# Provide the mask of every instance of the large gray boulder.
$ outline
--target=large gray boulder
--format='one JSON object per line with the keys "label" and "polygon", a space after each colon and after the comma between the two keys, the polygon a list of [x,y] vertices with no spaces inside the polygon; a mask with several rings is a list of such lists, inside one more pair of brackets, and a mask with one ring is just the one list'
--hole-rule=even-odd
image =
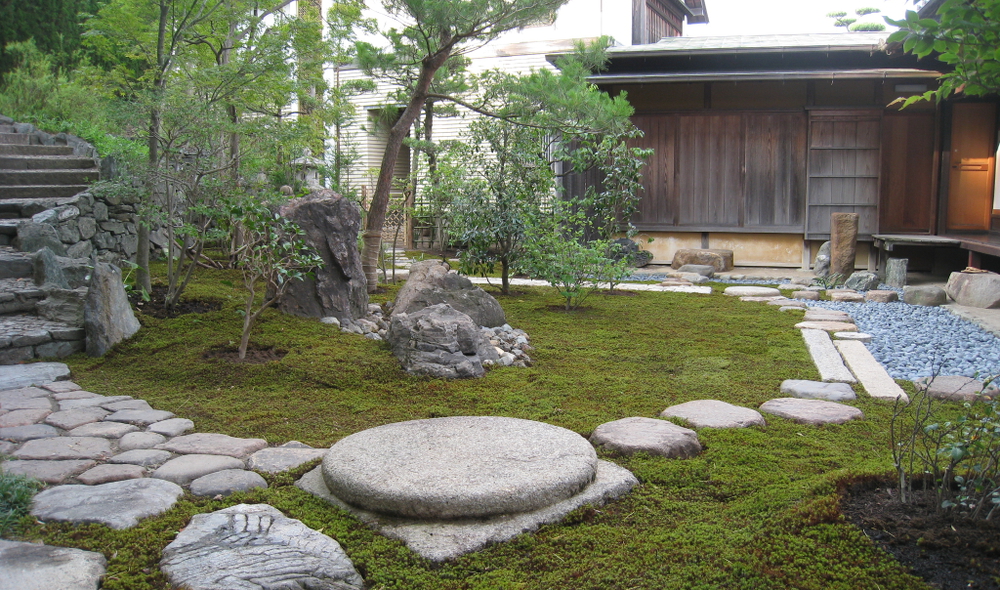
{"label": "large gray boulder", "polygon": [[831,251],[831,245],[828,240],[821,245],[814,261],[813,271],[818,277],[825,278],[830,275]]}
{"label": "large gray boulder", "polygon": [[24,221],[18,225],[16,237],[14,243],[18,250],[31,253],[47,247],[58,256],[66,256],[66,248],[54,227],[46,223],[39,223],[32,221]]}
{"label": "large gray boulder", "polygon": [[285,313],[305,317],[336,317],[341,321],[361,318],[366,315],[368,303],[367,285],[357,244],[357,238],[361,223],[361,211],[357,204],[327,189],[323,189],[305,197],[291,200],[280,208],[280,214],[299,225],[305,233],[306,241],[323,260],[323,266],[314,271],[314,277],[292,282],[279,302],[279,309]]}
{"label": "large gray boulder", "polygon": [[412,265],[406,282],[397,295],[393,308],[393,314],[410,314],[437,304],[446,304],[467,315],[479,326],[494,327],[501,326],[506,323],[505,314],[496,299],[471,282],[468,278],[451,271],[450,266],[445,262],[434,260],[426,260]]}
{"label": "large gray boulder", "polygon": [[945,288],[948,295],[960,305],[971,307],[988,309],[1000,307],[1000,274],[989,272],[963,272],[952,272]]}
{"label": "large gray boulder", "polygon": [[496,362],[499,358],[495,349],[470,317],[446,304],[437,304],[412,313],[394,313],[386,338],[393,352],[408,373],[443,378],[463,378],[480,377],[485,374],[484,361]]}
{"label": "large gray boulder", "polygon": [[83,550],[23,542],[0,540],[0,590],[97,590],[106,569],[106,559],[102,554]]}
{"label": "large gray boulder", "polygon": [[124,288],[120,271],[112,265],[105,263],[97,263],[93,271],[84,309],[84,322],[86,330],[86,353],[91,356],[102,356],[114,345],[130,337],[141,328],[129,304]]}
{"label": "large gray boulder", "polygon": [[866,271],[858,271],[851,274],[844,285],[848,288],[860,291],[869,291],[877,288],[880,282],[877,274]]}
{"label": "large gray boulder", "polygon": [[71,258],[56,256],[49,247],[44,247],[32,254],[33,276],[34,282],[39,286],[67,289],[74,289],[88,285],[91,268],[90,260],[85,258]]}

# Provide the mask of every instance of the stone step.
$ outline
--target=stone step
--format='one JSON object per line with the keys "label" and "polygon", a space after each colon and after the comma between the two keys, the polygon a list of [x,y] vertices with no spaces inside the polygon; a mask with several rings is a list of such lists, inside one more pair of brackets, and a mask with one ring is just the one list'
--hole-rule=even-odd
{"label": "stone step", "polygon": [[868,394],[874,398],[888,400],[900,399],[904,402],[908,401],[908,396],[871,354],[861,341],[839,340],[834,344],[850,369],[861,383]]}
{"label": "stone step", "polygon": [[34,142],[30,141],[34,138],[33,135],[13,133],[0,133],[0,144],[15,145],[30,145]]}
{"label": "stone step", "polygon": [[30,185],[8,186],[0,186],[0,201],[7,199],[29,199],[70,197],[86,190],[89,185],[83,184],[73,184],[71,185]]}
{"label": "stone step", "polygon": [[857,381],[845,364],[841,356],[827,332],[821,329],[800,329],[808,350],[820,374],[822,382],[856,383]]}
{"label": "stone step", "polygon": [[[74,204],[78,201],[74,196],[54,198],[10,199],[0,199],[0,218],[6,219],[17,218],[28,218],[43,211],[67,204]],[[1,194],[4,189],[0,189]]]}
{"label": "stone step", "polygon": [[22,220],[21,218],[12,218],[10,219],[0,219],[0,235],[16,236],[18,226]]}
{"label": "stone step", "polygon": [[[8,278],[0,280],[0,316],[14,314],[35,313],[37,303],[46,297],[46,293],[37,287],[31,278]],[[0,340],[4,337],[0,334]]]}
{"label": "stone step", "polygon": [[0,133],[13,133],[15,132],[15,128],[13,125],[9,124],[0,124]]}
{"label": "stone step", "polygon": [[77,185],[95,181],[99,179],[100,172],[96,167],[87,169],[59,169],[27,170],[12,170],[0,169],[0,192],[4,186],[32,186],[37,185],[41,186],[56,185]]}
{"label": "stone step", "polygon": [[40,358],[64,358],[85,349],[85,332],[84,328],[51,321],[33,315],[23,314],[0,315],[0,365],[15,364]]}
{"label": "stone step", "polygon": [[0,155],[0,170],[41,170],[64,169],[89,169],[95,167],[95,159],[70,155],[66,156],[54,155]]}
{"label": "stone step", "polygon": [[74,154],[73,148],[69,146],[45,145],[26,145],[0,144],[0,155],[38,155],[55,156],[62,155],[69,156]]}
{"label": "stone step", "polygon": [[0,246],[0,279],[30,279],[33,275],[33,266],[30,254],[17,251],[8,246]]}

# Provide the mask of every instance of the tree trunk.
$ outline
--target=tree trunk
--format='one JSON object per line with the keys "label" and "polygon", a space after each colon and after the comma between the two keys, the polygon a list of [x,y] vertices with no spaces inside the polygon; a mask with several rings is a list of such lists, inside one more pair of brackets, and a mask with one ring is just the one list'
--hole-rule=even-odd
{"label": "tree trunk", "polygon": [[374,293],[377,289],[377,263],[381,240],[382,231],[385,221],[395,165],[404,140],[414,122],[419,115],[426,100],[428,90],[436,72],[450,57],[452,42],[444,45],[444,49],[422,61],[421,70],[409,102],[399,119],[390,129],[375,189],[369,209],[363,236],[362,263],[369,293]]}

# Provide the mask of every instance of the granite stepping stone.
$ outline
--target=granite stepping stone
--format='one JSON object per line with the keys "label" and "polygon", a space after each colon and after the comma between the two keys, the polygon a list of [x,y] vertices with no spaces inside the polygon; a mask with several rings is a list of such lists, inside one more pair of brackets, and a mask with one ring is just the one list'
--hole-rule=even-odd
{"label": "granite stepping stone", "polygon": [[67,434],[71,436],[98,437],[112,439],[119,439],[128,433],[135,432],[139,430],[136,426],[129,424],[114,422],[106,422],[102,421],[85,424],[71,430]]}
{"label": "granite stepping stone", "polygon": [[70,478],[95,466],[96,462],[92,460],[8,460],[3,462],[2,467],[4,472],[28,476],[48,484],[59,484]]}
{"label": "granite stepping stone", "polygon": [[268,473],[277,473],[289,470],[308,462],[323,457],[327,449],[283,447],[271,447],[259,450],[248,458],[248,468],[257,471]]}
{"label": "granite stepping stone", "polygon": [[267,484],[263,477],[254,472],[240,469],[230,469],[216,472],[198,478],[192,481],[190,485],[191,493],[198,496],[227,496],[233,493],[245,491],[256,488],[268,488]]}
{"label": "granite stepping stone", "polygon": [[63,436],[59,437],[36,439],[25,442],[13,455],[17,459],[32,460],[71,460],[88,459],[103,460],[113,454],[109,441],[103,438],[93,437],[76,437]]}
{"label": "granite stepping stone", "polygon": [[791,420],[798,423],[813,425],[828,424],[842,424],[852,420],[863,418],[863,412],[857,408],[834,402],[814,399],[778,398],[766,402],[760,406],[760,411]]}
{"label": "granite stepping stone", "polygon": [[768,302],[767,305],[776,306],[783,308],[791,307],[794,308],[806,309],[809,305],[804,302],[791,299],[779,299]]}
{"label": "granite stepping stone", "polygon": [[790,295],[794,299],[808,300],[817,301],[820,299],[820,294],[814,291],[810,291],[798,290],[800,291],[795,291]]}
{"label": "granite stepping stone", "polygon": [[830,321],[851,322],[851,317],[848,313],[833,310],[815,309],[809,309],[804,316],[804,321]]}
{"label": "granite stepping stone", "polygon": [[48,409],[25,409],[23,410],[16,410],[0,416],[0,428],[4,428],[21,426],[25,426],[38,423],[45,419],[52,411]]}
{"label": "granite stepping stone", "polygon": [[782,296],[744,296],[740,297],[740,301],[747,302],[769,303],[777,301],[791,301],[786,298]]}
{"label": "granite stepping stone", "polygon": [[[972,378],[961,376],[938,376],[934,377],[926,377],[918,379],[913,382],[918,391],[925,391],[929,396],[940,399],[952,401],[971,402],[981,398],[991,399],[997,396],[998,392],[996,385],[992,383],[984,390],[983,382]],[[0,438],[4,438],[1,433]]]}
{"label": "granite stepping stone", "polygon": [[99,421],[111,413],[106,410],[98,407],[87,407],[55,412],[46,417],[45,422],[53,426],[66,430],[71,430],[83,425]]}
{"label": "granite stepping stone", "polygon": [[41,409],[52,410],[52,402],[46,397],[12,397],[7,401],[0,403],[0,407],[5,410],[10,411],[29,409]]}
{"label": "granite stepping stone", "polygon": [[190,454],[177,457],[168,461],[154,471],[151,477],[166,480],[181,485],[186,485],[198,478],[208,474],[227,469],[242,469],[246,466],[242,461],[233,457],[222,455],[198,454]]}
{"label": "granite stepping stone", "polygon": [[141,478],[145,476],[145,469],[141,466],[130,464],[102,464],[92,468],[82,473],[75,478],[85,485],[95,485],[124,480]]}
{"label": "granite stepping stone", "polygon": [[145,400],[132,399],[128,400],[114,401],[102,404],[103,408],[112,412],[115,412],[121,410],[152,410],[152,408]]}
{"label": "granite stepping stone", "polygon": [[832,302],[848,302],[859,303],[865,301],[865,297],[861,293],[853,292],[828,292],[828,293]]}
{"label": "granite stepping stone", "polygon": [[267,441],[263,439],[251,439],[237,438],[222,434],[214,433],[195,433],[189,435],[179,436],[159,445],[156,448],[180,454],[195,454],[226,455],[238,458],[244,458],[257,451],[267,447]]}
{"label": "granite stepping stone", "polygon": [[171,453],[167,451],[151,449],[135,449],[121,453],[110,458],[108,462],[114,464],[131,464],[146,467],[158,466],[164,463],[172,457]]}
{"label": "granite stepping stone", "polygon": [[724,289],[724,294],[729,296],[744,297],[772,297],[781,296],[780,290],[775,288],[751,286],[731,286]]}
{"label": "granite stepping stone", "polygon": [[899,297],[897,292],[892,290],[870,290],[865,295],[865,300],[878,303],[889,303],[898,301]]}
{"label": "granite stepping stone", "polygon": [[894,401],[898,399],[908,402],[908,396],[883,367],[873,356],[863,343],[857,341],[837,340],[834,344],[853,374],[862,385],[866,393],[875,398]]}
{"label": "granite stepping stone", "polygon": [[178,418],[173,418],[152,424],[146,429],[150,432],[160,434],[167,437],[173,437],[178,436],[194,428],[194,422],[188,419]]}
{"label": "granite stepping stone", "polygon": [[675,417],[684,419],[694,427],[703,428],[742,428],[752,426],[762,426],[766,424],[764,419],[759,412],[750,408],[741,407],[717,400],[695,400],[666,408],[660,415],[664,418]]}
{"label": "granite stepping stone", "polygon": [[800,332],[812,359],[820,375],[821,380],[831,382],[855,383],[857,380],[845,364],[843,359],[835,346],[828,333],[822,330],[802,329]]}
{"label": "granite stepping stone", "polygon": [[798,329],[810,329],[821,330],[829,332],[846,332],[857,331],[857,326],[851,323],[836,321],[803,321],[793,326]]}
{"label": "granite stepping stone", "polygon": [[12,365],[0,365],[0,391],[36,385],[41,386],[56,381],[68,379],[70,374],[70,369],[66,364],[55,362],[41,362],[35,363]]}
{"label": "granite stepping stone", "polygon": [[595,429],[590,438],[591,443],[608,450],[628,455],[641,452],[672,458],[689,458],[697,455],[703,450],[695,432],[664,420],[641,417],[630,417],[602,424]]}
{"label": "granite stepping stone", "polygon": [[0,587],[4,590],[97,590],[106,571],[106,558],[100,553],[70,548],[50,546],[41,544],[0,540]]}
{"label": "granite stepping stone", "polygon": [[300,521],[288,518],[272,506],[242,504],[207,514],[194,515],[189,523],[163,551],[160,566],[172,586],[196,590],[217,590],[278,588],[301,589],[362,590],[364,582],[343,550],[335,540],[306,526]]}
{"label": "granite stepping stone", "polygon": [[22,388],[4,391],[0,391],[0,408],[9,409],[18,409],[11,406],[14,404],[26,400],[40,398],[47,399],[49,394],[46,390],[33,387]]}
{"label": "granite stepping stone", "polygon": [[3,439],[16,442],[23,442],[36,439],[57,437],[60,436],[60,431],[50,425],[42,424],[33,424],[31,425],[14,427],[0,428],[0,439]]}
{"label": "granite stepping stone", "polygon": [[805,380],[784,380],[780,387],[781,393],[803,399],[819,399],[836,402],[856,400],[856,395],[852,387],[845,383],[830,383]]}
{"label": "granite stepping stone", "polygon": [[41,387],[55,394],[61,394],[81,390],[81,387],[73,381],[65,380],[67,381],[56,381],[42,385]]}
{"label": "granite stepping stone", "polygon": [[65,485],[47,489],[35,496],[31,514],[42,521],[67,521],[77,523],[95,523],[104,524],[114,529],[126,529],[135,526],[140,519],[161,514],[172,507],[183,493],[183,489],[176,484],[159,479],[141,478],[91,486],[81,485]]}
{"label": "granite stepping stone", "polygon": [[124,435],[119,441],[119,450],[126,451],[137,449],[149,449],[166,441],[166,437],[160,434],[149,432],[133,432]]}
{"label": "granite stepping stone", "polygon": [[134,424],[141,426],[147,426],[153,423],[175,417],[173,413],[161,410],[119,410],[103,419],[109,421],[124,422]]}
{"label": "granite stepping stone", "polygon": [[868,343],[872,341],[872,337],[870,334],[858,332],[833,332],[833,337],[838,340],[849,340],[858,341],[864,343]]}
{"label": "granite stepping stone", "polygon": [[111,402],[131,400],[131,396],[104,396],[96,395],[92,397],[87,397],[70,399],[59,402],[60,410],[69,410],[78,408],[93,407],[98,407]]}
{"label": "granite stepping stone", "polygon": [[73,390],[65,392],[54,393],[50,396],[57,401],[65,401],[98,397],[98,394],[83,390]]}

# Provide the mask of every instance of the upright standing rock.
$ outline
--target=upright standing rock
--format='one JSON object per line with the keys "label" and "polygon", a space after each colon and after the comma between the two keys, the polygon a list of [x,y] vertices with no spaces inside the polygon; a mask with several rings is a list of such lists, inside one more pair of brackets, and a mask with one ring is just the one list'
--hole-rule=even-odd
{"label": "upright standing rock", "polygon": [[907,275],[908,259],[904,258],[888,258],[885,271],[885,283],[891,287],[902,288],[906,286],[907,282]]}
{"label": "upright standing rock", "polygon": [[855,213],[846,213],[838,212],[831,214],[831,260],[830,269],[832,274],[838,274],[845,278],[853,274],[857,251],[857,238],[859,222],[859,215]]}
{"label": "upright standing rock", "polygon": [[831,245],[830,241],[826,241],[821,245],[814,262],[814,273],[818,276],[824,278],[828,277],[830,274],[831,250]]}
{"label": "upright standing rock", "polygon": [[450,266],[445,262],[434,260],[425,260],[412,265],[406,282],[397,295],[393,308],[393,315],[404,314],[411,314],[437,304],[445,304],[462,313],[469,316],[476,325],[490,327],[498,327],[506,323],[505,314],[497,300],[478,286],[473,285],[469,279],[451,271]]}
{"label": "upright standing rock", "polygon": [[305,232],[307,242],[323,260],[323,267],[314,271],[314,277],[292,283],[279,302],[279,308],[282,312],[305,317],[336,317],[342,321],[364,317],[367,311],[368,295],[357,244],[357,238],[361,223],[361,211],[357,204],[327,189],[314,192],[306,197],[291,200],[280,208],[280,214],[299,225]]}
{"label": "upright standing rock", "polygon": [[94,268],[84,307],[84,322],[86,330],[86,353],[91,356],[102,356],[115,344],[130,337],[141,328],[129,304],[124,288],[120,271],[112,265],[105,263],[97,263]]}

